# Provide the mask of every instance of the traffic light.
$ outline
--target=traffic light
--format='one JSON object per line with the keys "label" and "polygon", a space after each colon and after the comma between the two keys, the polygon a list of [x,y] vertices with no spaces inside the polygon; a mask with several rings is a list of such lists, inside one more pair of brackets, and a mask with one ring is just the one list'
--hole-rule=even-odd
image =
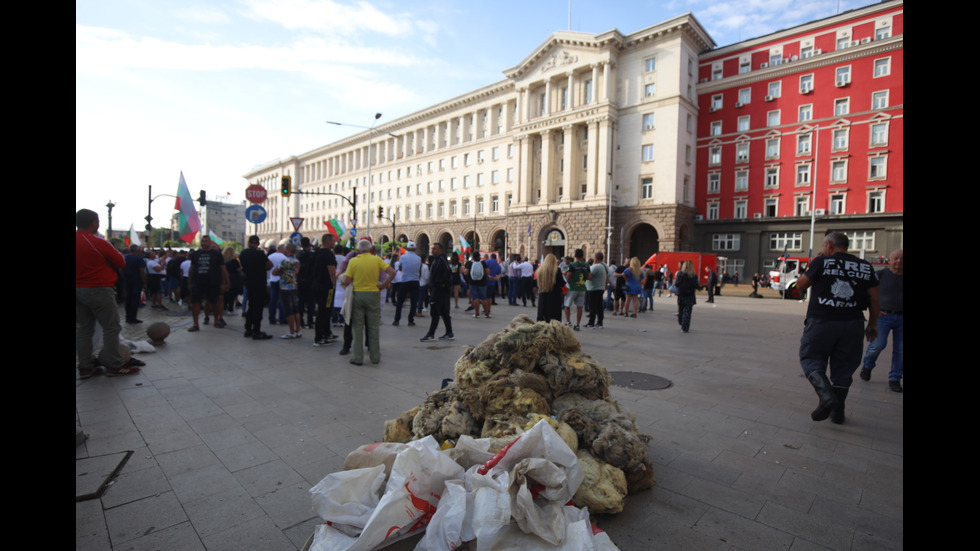
{"label": "traffic light", "polygon": [[291,177],[287,175],[282,177],[281,182],[281,195],[284,197],[288,197],[291,192]]}
{"label": "traffic light", "polygon": [[204,190],[200,190],[200,196],[199,194],[198,202],[201,207],[205,207],[207,202],[206,195],[206,191]]}
{"label": "traffic light", "polygon": [[384,207],[380,206],[378,208],[378,219],[382,219],[383,217],[383,208]]}

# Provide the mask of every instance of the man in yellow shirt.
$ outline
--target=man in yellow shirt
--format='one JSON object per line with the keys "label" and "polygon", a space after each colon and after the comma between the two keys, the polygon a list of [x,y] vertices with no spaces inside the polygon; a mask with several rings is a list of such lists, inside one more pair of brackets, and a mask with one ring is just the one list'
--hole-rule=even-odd
{"label": "man in yellow shirt", "polygon": [[[368,347],[372,363],[376,364],[380,362],[380,341],[379,337],[380,315],[380,290],[388,287],[395,276],[397,272],[379,257],[371,254],[371,242],[363,238],[357,245],[358,255],[350,260],[346,270],[340,279],[342,284],[352,283],[353,298],[352,307],[353,352],[350,364],[363,365],[363,351],[365,322],[368,326]],[[387,273],[387,278],[381,282],[380,273]]]}

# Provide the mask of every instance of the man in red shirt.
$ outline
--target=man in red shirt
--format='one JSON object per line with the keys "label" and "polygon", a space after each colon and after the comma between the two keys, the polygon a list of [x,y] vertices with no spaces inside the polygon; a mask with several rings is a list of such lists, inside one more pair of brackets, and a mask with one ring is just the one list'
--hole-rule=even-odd
{"label": "man in red shirt", "polygon": [[79,363],[79,378],[85,379],[98,373],[94,365],[92,340],[96,321],[101,325],[103,333],[103,345],[99,361],[105,367],[107,376],[138,374],[139,368],[125,365],[119,351],[119,336],[121,328],[114,290],[118,270],[125,265],[124,257],[109,243],[96,235],[100,225],[98,214],[88,209],[81,209],[76,214],[76,349]]}

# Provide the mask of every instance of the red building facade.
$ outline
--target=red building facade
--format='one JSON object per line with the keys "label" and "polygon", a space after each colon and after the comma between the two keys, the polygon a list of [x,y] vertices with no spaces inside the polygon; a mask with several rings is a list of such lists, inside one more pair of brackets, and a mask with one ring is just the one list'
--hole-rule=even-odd
{"label": "red building facade", "polygon": [[698,72],[698,132],[696,194],[696,240],[699,249],[719,253],[730,273],[748,274],[766,271],[781,253],[811,254],[827,231],[843,231],[852,238],[852,252],[873,259],[887,256],[892,249],[902,247],[903,219],[903,1],[888,1],[700,54]]}

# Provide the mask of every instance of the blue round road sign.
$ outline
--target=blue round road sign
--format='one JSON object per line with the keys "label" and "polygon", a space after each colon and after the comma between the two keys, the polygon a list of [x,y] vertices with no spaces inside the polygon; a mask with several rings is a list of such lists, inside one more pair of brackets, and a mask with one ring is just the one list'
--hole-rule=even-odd
{"label": "blue round road sign", "polygon": [[300,248],[301,244],[302,234],[298,232],[295,232],[290,235],[290,242],[296,246]]}
{"label": "blue round road sign", "polygon": [[267,213],[265,209],[261,205],[253,204],[245,210],[245,216],[247,221],[256,224],[262,223],[266,219]]}

